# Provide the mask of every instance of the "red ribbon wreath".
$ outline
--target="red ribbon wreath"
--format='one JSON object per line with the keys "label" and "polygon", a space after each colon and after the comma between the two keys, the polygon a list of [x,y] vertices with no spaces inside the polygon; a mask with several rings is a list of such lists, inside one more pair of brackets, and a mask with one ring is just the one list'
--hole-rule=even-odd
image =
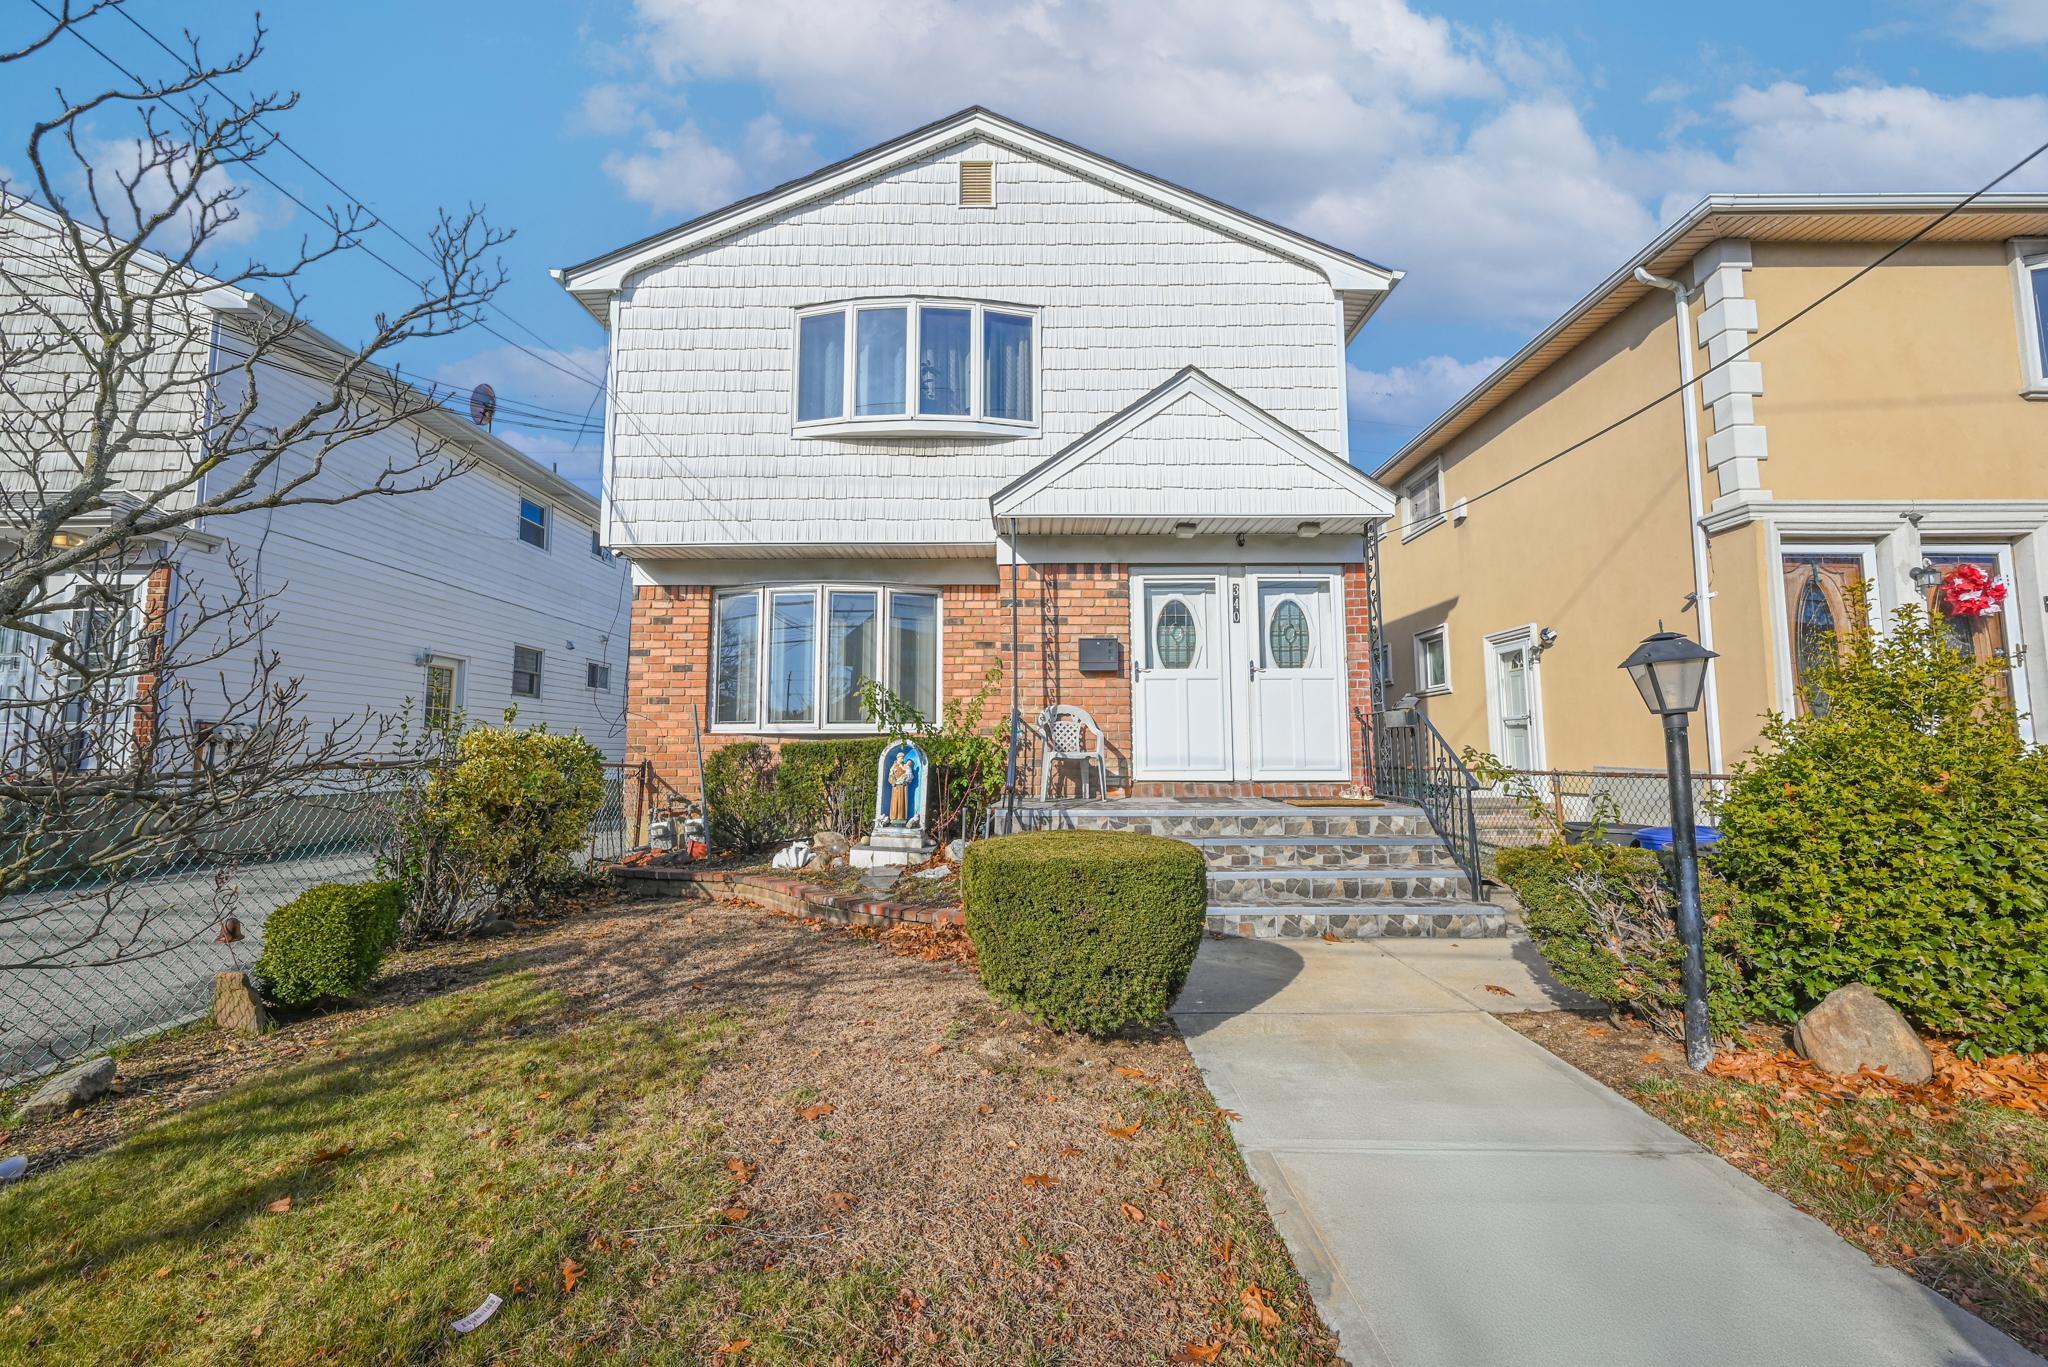
{"label": "red ribbon wreath", "polygon": [[1947,615],[1954,617],[1974,617],[1995,614],[2007,595],[2008,587],[2002,580],[1995,580],[1982,566],[1965,562],[1954,565],[1942,579],[1941,592]]}

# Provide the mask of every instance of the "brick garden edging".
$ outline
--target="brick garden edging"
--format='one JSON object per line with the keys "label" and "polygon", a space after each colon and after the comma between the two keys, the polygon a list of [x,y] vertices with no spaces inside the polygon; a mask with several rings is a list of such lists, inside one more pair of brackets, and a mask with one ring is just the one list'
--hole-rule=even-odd
{"label": "brick garden edging", "polygon": [[629,894],[655,896],[689,887],[722,889],[742,898],[794,915],[818,917],[839,924],[885,927],[897,925],[963,926],[965,916],[960,906],[908,904],[831,891],[809,881],[760,872],[617,864],[608,871],[613,884]]}

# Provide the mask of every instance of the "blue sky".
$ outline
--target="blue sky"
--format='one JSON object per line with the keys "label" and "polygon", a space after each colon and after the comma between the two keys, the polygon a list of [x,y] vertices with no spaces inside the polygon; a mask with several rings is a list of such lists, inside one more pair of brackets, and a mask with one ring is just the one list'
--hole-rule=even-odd
{"label": "blue sky", "polygon": [[[1708,10],[1662,11],[1636,3],[1361,0],[1197,0],[1171,7],[1097,0],[651,0],[614,4],[529,0],[357,4],[294,4],[266,13],[268,51],[237,91],[299,91],[300,106],[275,124],[292,145],[406,234],[423,235],[438,206],[486,205],[495,225],[516,229],[501,307],[549,342],[499,327],[567,369],[599,374],[604,335],[548,278],[547,268],[572,263],[976,102],[1407,271],[1409,276],[1351,351],[1354,459],[1368,468],[1706,191],[1971,190],[2048,135],[2048,0],[1879,0],[1866,4],[1727,1]],[[588,384],[475,331],[409,353],[406,365],[463,386],[488,378],[506,401],[559,412],[572,428],[594,397]],[[113,73],[83,45],[67,41],[12,69],[0,88],[0,172],[21,173],[27,128],[53,107],[53,88],[94,89]],[[335,335],[352,339],[404,286],[362,256],[327,265],[309,280],[308,314]],[[252,7],[223,0],[129,0],[133,16],[168,39],[187,27],[220,51],[247,41]],[[232,250],[274,258],[308,227],[285,199],[253,179]],[[503,425],[503,434],[594,488],[596,440]],[[118,60],[161,73],[164,56],[117,16],[101,16],[88,32]],[[261,163],[267,174],[316,205],[337,194],[281,152]],[[97,121],[98,154],[114,158],[135,127],[116,114]],[[29,6],[0,19],[0,46],[28,31]],[[2047,156],[2006,188],[2048,188]],[[372,238],[396,262],[405,248]]]}

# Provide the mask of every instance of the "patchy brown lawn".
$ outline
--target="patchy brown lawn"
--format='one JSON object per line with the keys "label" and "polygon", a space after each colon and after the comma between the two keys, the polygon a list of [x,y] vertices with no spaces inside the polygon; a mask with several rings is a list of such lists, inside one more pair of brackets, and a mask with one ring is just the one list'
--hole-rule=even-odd
{"label": "patchy brown lawn", "polygon": [[[78,1252],[59,1181],[106,1195],[125,1186],[115,1166],[190,1129],[225,1133],[227,1108],[269,1086],[340,1135],[354,1106],[418,1113],[396,1142],[437,1146],[435,1190],[502,1187],[509,1163],[529,1163],[544,1187],[511,1190],[522,1220],[554,1221],[557,1247],[524,1249],[522,1232],[491,1229],[493,1205],[461,1204],[460,1256],[497,1246],[506,1265],[575,1263],[574,1277],[524,1275],[499,1323],[460,1343],[459,1361],[545,1362],[578,1343],[620,1360],[933,1363],[1335,1362],[1334,1348],[1181,1041],[1170,1032],[1107,1044],[1053,1035],[994,1005],[977,984],[959,936],[920,929],[848,932],[730,902],[615,903],[517,936],[397,958],[361,1008],[303,1021],[253,1044],[194,1029],[129,1051],[120,1095],[62,1123],[18,1130],[3,1142],[40,1160],[12,1197],[45,1200],[29,1223],[81,1265],[74,1284],[37,1272],[18,1331],[53,1349],[131,1274],[150,1297],[186,1283]],[[291,1251],[242,1242],[313,1230],[323,1210],[349,1210],[353,1243],[399,1247],[431,1270],[435,1225],[380,1231],[386,1180],[417,1180],[414,1168],[367,1146],[332,1167],[347,1190],[314,1190],[281,1222],[263,1215],[177,1230],[175,1250],[135,1256],[168,1267],[208,1267],[205,1308],[178,1340],[180,1361],[240,1360],[250,1339],[232,1283]],[[266,1359],[308,1358],[378,1320],[323,1321],[319,1298],[257,1325]],[[458,1103],[464,1070],[497,1061],[551,1080],[470,1111]],[[376,1293],[413,1314],[431,1341],[440,1314],[468,1309],[467,1281],[427,1295],[395,1275]],[[576,1139],[536,1104],[587,1071],[619,1103],[578,1113]],[[409,1056],[397,1048],[417,1013],[478,1043]],[[89,1231],[116,1227],[125,1213],[118,1199],[94,1212]],[[585,1195],[546,1215],[554,1182]],[[237,1155],[211,1156],[223,1182],[239,1181]],[[375,1089],[403,1085],[432,1101],[413,1104]],[[607,1161],[550,1159],[570,1143]]]}
{"label": "patchy brown lawn", "polygon": [[1788,1052],[1782,1031],[1753,1031],[1745,1049],[1723,1055],[1705,1077],[1683,1067],[1682,1048],[1638,1023],[1613,1024],[1567,1013],[1503,1016],[1506,1023],[1638,1104],[1827,1223],[1877,1261],[1896,1266],[2039,1351],[2048,1351],[2048,1054],[1970,1062],[1935,1044],[1937,1075],[1927,1086],[1905,1087],[1873,1074],[1834,1079]]}

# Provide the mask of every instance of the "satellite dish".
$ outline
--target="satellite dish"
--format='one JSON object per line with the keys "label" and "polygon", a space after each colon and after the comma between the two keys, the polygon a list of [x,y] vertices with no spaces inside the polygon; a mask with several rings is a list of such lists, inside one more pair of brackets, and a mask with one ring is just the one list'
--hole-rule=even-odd
{"label": "satellite dish", "polygon": [[474,388],[469,398],[469,413],[474,423],[487,429],[491,427],[497,404],[494,389],[487,383],[481,383]]}

